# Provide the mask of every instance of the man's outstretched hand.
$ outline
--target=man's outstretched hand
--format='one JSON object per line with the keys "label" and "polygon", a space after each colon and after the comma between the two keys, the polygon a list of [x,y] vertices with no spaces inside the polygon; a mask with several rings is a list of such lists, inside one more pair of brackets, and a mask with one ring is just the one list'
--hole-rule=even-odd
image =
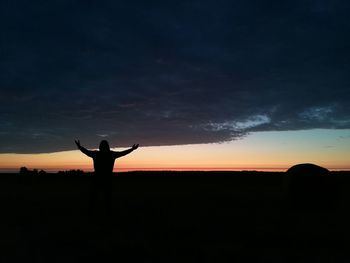
{"label": "man's outstretched hand", "polygon": [[134,144],[132,147],[133,150],[136,150],[139,146],[139,144]]}
{"label": "man's outstretched hand", "polygon": [[80,142],[79,140],[75,140],[75,142],[78,148],[80,148],[81,147]]}

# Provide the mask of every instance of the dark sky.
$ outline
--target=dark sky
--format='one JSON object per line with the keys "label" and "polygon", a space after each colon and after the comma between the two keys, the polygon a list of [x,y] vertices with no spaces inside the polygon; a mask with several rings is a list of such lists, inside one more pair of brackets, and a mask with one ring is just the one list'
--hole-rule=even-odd
{"label": "dark sky", "polygon": [[78,138],[88,147],[95,147],[102,138],[106,138],[114,146],[128,146],[134,143],[144,145],[167,145],[220,142],[242,137],[251,131],[294,130],[317,128],[341,129],[350,127],[350,2],[333,0],[251,1],[218,0],[178,1],[19,1],[10,0],[0,2],[0,152],[33,153],[75,149],[73,139]]}

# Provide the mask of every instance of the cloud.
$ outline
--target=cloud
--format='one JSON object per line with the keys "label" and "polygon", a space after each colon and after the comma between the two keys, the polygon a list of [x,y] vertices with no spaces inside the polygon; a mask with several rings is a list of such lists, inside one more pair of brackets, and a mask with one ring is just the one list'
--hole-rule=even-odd
{"label": "cloud", "polygon": [[206,125],[204,125],[204,128],[210,129],[211,131],[230,130],[237,132],[243,131],[241,132],[243,132],[251,128],[257,127],[263,124],[270,123],[270,120],[271,121],[269,117],[265,115],[254,115],[256,116],[252,116],[247,119],[243,121],[227,121],[220,123],[209,123]]}
{"label": "cloud", "polygon": [[311,120],[324,121],[328,119],[330,114],[334,111],[333,110],[332,107],[312,107],[310,108],[309,108],[303,112],[300,113],[300,117],[307,120]]}
{"label": "cloud", "polygon": [[105,3],[70,1],[39,3],[1,3],[3,40],[0,44],[0,152],[49,152],[74,149],[74,139],[78,138],[89,147],[96,147],[100,139],[107,138],[113,146],[127,146],[137,143],[146,146],[221,142],[240,138],[253,131],[292,130],[319,128],[343,129],[350,128],[350,105],[349,51],[348,18],[349,4],[343,0],[328,4],[323,1],[265,1],[186,1],[145,3],[141,1],[132,4],[120,1]]}

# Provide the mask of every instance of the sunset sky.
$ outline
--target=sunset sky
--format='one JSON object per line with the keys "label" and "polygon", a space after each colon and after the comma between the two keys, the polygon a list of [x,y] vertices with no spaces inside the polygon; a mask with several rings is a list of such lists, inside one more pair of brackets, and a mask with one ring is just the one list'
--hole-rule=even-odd
{"label": "sunset sky", "polygon": [[92,149],[97,148],[100,140],[107,139],[116,150],[125,149],[135,143],[142,145],[138,150],[116,161],[116,169],[285,169],[296,163],[311,162],[333,169],[350,169],[350,21],[349,17],[350,5],[348,1],[305,0],[281,1],[235,1],[229,0],[145,1],[0,1],[0,25],[2,34],[0,45],[0,171],[17,170],[22,166],[55,171],[69,169],[92,170],[92,161],[75,149],[74,139],[80,139],[82,145]]}

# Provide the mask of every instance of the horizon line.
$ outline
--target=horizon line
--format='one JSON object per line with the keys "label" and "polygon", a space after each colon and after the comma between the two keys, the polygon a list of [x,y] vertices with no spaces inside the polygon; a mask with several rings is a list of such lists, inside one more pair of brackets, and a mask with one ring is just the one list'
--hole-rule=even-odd
{"label": "horizon line", "polygon": [[[279,171],[288,170],[291,166],[287,167],[230,167],[226,168],[214,167],[164,167],[160,168],[150,167],[149,168],[143,167],[135,167],[127,168],[127,167],[115,169],[114,168],[113,173],[120,171],[124,171],[122,172],[129,171],[268,171],[270,170],[275,171]],[[53,173],[61,171],[80,170],[87,173],[95,171],[92,169],[80,169],[79,167],[69,168],[44,168],[26,167],[29,169],[33,169],[42,170]],[[21,167],[15,168],[0,168],[0,173],[14,173],[18,172]],[[350,167],[331,167],[327,169],[331,171],[350,171]]]}

